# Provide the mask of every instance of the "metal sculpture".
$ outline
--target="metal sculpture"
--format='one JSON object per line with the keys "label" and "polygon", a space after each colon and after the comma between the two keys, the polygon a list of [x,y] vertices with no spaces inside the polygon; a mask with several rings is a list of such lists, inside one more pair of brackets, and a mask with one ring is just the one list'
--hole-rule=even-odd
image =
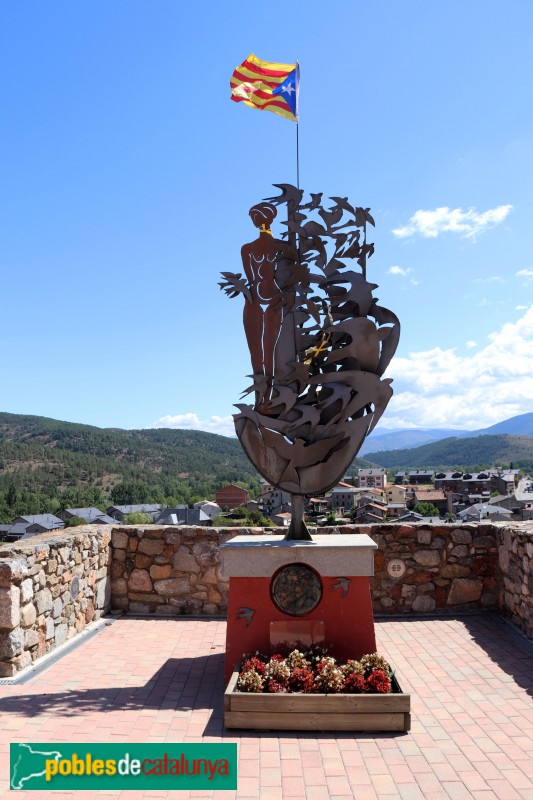
{"label": "metal sculpture", "polygon": [[[231,297],[244,295],[243,323],[252,361],[252,384],[242,396],[255,392],[255,405],[237,404],[240,413],[234,416],[236,431],[244,450],[259,473],[274,486],[292,494],[292,521],[286,539],[312,539],[303,519],[305,496],[324,492],[336,485],[353,461],[365,437],[373,430],[392,396],[391,380],[381,378],[396,350],[401,327],[395,313],[379,305],[372,291],[378,287],[366,280],[367,259],[374,253],[374,244],[367,242],[367,226],[375,223],[367,208],[353,207],[346,198],[332,197],[333,205],[326,209],[322,204],[322,194],[311,194],[309,202],[302,204],[304,192],[289,184],[274,184],[282,192],[249,209],[252,222],[259,231],[258,237],[241,249],[245,277],[240,273],[223,272],[220,287]],[[287,204],[287,230],[279,240],[272,235],[271,226],[282,204]],[[359,270],[348,269],[346,261],[354,259]]]}

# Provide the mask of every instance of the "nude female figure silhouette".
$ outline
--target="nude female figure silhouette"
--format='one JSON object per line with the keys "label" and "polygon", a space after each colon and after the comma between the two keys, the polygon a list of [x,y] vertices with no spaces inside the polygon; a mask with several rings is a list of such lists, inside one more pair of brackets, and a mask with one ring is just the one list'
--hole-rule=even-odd
{"label": "nude female figure silhouette", "polygon": [[264,386],[256,394],[256,407],[260,407],[264,413],[267,409],[262,405],[271,398],[273,381],[276,365],[276,345],[280,335],[283,319],[281,300],[281,289],[276,280],[277,262],[280,246],[284,244],[273,238],[270,226],[277,213],[276,206],[265,202],[252,207],[249,213],[253,223],[259,230],[259,235],[256,240],[242,247],[241,256],[251,298],[245,302],[243,316],[244,327],[250,352],[254,378],[257,384],[257,376],[264,376]]}

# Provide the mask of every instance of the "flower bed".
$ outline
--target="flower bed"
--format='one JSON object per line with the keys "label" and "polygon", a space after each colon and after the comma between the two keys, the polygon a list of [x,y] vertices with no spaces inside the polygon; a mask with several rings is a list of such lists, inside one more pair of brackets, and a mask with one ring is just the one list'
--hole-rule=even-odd
{"label": "flower bed", "polygon": [[405,731],[410,730],[410,696],[402,692],[396,676],[388,663],[379,654],[370,654],[357,661],[353,660],[341,665],[325,653],[304,653],[294,650],[285,657],[279,654],[266,658],[256,654],[245,658],[240,670],[235,670],[226,690],[224,700],[226,728],[281,729],[306,730]]}

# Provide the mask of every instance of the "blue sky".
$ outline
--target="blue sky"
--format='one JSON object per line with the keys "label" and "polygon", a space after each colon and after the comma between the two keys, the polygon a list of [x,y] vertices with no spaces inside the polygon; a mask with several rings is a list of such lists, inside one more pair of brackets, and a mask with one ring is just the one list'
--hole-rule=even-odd
{"label": "blue sky", "polygon": [[124,428],[166,425],[232,433],[230,416],[250,373],[239,298],[230,302],[217,288],[219,271],[240,271],[240,247],[256,235],[247,215],[250,206],[273,193],[271,183],[295,181],[295,124],[270,113],[261,113],[229,101],[229,77],[251,51],[262,59],[301,64],[300,124],[301,186],[308,191],[349,197],[354,204],[372,208],[376,226],[369,277],[379,285],[378,298],[400,316],[403,338],[389,371],[396,392],[379,428],[409,427],[478,428],[533,409],[533,224],[532,4],[528,0],[431,3],[413,1],[270,3],[258,9],[246,2],[184,4],[169,0],[92,0],[91,4],[53,0],[0,5],[0,151],[2,155],[0,263],[3,293],[2,308],[0,410]]}

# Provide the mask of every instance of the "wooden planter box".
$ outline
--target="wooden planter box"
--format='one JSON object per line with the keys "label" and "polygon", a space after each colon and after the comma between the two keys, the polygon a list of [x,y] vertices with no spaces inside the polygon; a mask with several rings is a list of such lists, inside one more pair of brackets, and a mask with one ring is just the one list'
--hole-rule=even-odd
{"label": "wooden planter box", "polygon": [[228,684],[224,697],[224,722],[226,728],[274,730],[361,731],[410,731],[410,695],[403,693],[395,676],[391,679],[393,692],[388,694],[271,694],[237,692],[236,688],[239,672],[235,669]]}

